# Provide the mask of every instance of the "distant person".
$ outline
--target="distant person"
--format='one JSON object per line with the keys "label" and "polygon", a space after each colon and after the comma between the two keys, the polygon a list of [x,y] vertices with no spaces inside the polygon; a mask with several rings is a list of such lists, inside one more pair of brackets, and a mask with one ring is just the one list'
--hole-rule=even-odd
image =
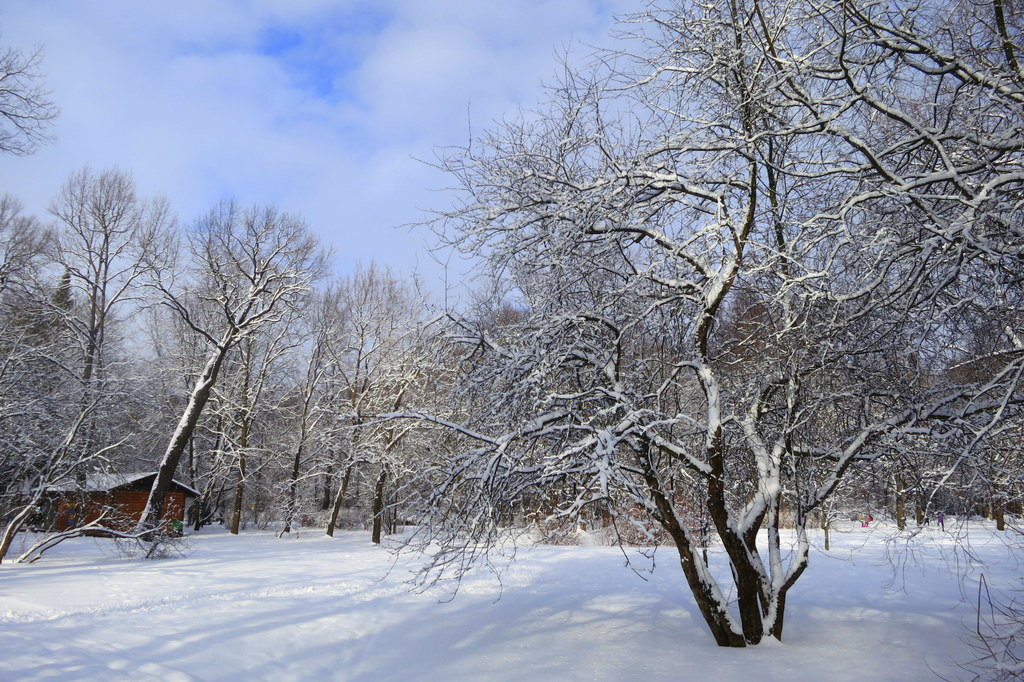
{"label": "distant person", "polygon": [[942,512],[938,512],[937,515],[937,520],[938,524],[943,532],[944,530],[944,515]]}

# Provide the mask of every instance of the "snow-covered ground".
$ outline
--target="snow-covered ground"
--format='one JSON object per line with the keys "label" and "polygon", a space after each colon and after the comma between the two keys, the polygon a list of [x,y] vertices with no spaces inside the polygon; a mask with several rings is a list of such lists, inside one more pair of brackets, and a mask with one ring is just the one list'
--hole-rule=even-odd
{"label": "snow-covered ground", "polygon": [[[412,593],[404,582],[413,559],[389,573],[393,557],[362,533],[348,532],[333,540],[313,531],[280,539],[269,533],[249,533],[236,537],[215,529],[191,537],[188,558],[155,561],[123,560],[113,551],[109,540],[83,539],[63,544],[34,565],[0,565],[0,680],[477,680],[922,680],[963,677],[953,662],[970,657],[963,624],[972,618],[972,604],[961,596],[954,565],[967,559],[946,536],[934,531],[910,552],[897,555],[896,580],[884,532],[855,527],[834,535],[832,552],[815,551],[809,568],[789,596],[784,642],[737,650],[716,648],[691,601],[672,551],[662,547],[656,554],[656,568],[645,582],[626,567],[618,548],[537,546],[523,551],[500,585],[485,573],[466,579],[456,599],[444,603],[445,592]],[[993,565],[985,572],[994,585],[1006,585],[1021,571],[1017,559],[989,531],[972,533],[972,551]]]}

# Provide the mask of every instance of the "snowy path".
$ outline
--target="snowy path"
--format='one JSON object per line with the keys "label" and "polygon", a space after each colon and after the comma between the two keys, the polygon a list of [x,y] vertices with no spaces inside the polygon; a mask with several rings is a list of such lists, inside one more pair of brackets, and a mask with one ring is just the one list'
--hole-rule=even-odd
{"label": "snowy path", "polygon": [[[627,570],[617,549],[597,547],[537,547],[525,552],[504,578],[504,593],[488,575],[467,580],[455,601],[438,603],[441,593],[415,594],[406,590],[404,568],[383,578],[392,557],[369,543],[365,533],[347,533],[334,540],[311,533],[296,540],[266,534],[230,535],[213,533],[194,536],[189,558],[146,562],[117,560],[100,549],[107,541],[82,540],[33,566],[0,566],[0,680],[421,680],[935,680],[930,668],[955,677],[950,660],[968,656],[961,623],[972,611],[962,600],[946,561],[935,551],[917,555],[904,573],[905,585],[884,586],[893,571],[883,562],[884,545],[857,532],[840,537],[831,556],[818,554],[790,597],[785,643],[740,650],[715,648],[689,598],[669,548],[659,549],[657,571],[645,582]],[[1003,581],[1015,570],[1001,546],[994,542],[977,550],[1001,560]]]}

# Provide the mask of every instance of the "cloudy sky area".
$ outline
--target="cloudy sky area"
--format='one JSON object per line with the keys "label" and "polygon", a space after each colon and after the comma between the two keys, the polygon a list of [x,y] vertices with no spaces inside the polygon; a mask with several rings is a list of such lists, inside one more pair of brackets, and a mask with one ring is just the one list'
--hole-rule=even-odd
{"label": "cloudy sky area", "polygon": [[62,111],[52,130],[58,141],[27,158],[0,157],[0,189],[18,196],[30,211],[41,214],[67,175],[87,164],[98,170],[116,165],[133,173],[142,194],[164,193],[185,224],[222,198],[271,203],[300,214],[335,249],[339,272],[373,259],[403,272],[418,269],[438,292],[442,269],[426,254],[431,234],[393,229],[421,218],[423,207],[445,207],[445,177],[413,158],[431,159],[435,147],[466,142],[469,114],[477,132],[493,120],[539,100],[541,83],[557,70],[557,55],[568,46],[607,44],[614,17],[636,8],[637,0],[266,0],[149,2],[60,0],[44,2],[0,2],[1,40],[22,49],[43,45],[46,82]]}

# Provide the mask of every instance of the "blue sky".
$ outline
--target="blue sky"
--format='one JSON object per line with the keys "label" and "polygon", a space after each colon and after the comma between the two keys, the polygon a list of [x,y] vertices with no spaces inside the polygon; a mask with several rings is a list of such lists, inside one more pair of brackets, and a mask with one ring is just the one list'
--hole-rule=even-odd
{"label": "blue sky", "polygon": [[335,249],[339,272],[373,259],[401,271],[419,270],[437,291],[441,270],[425,252],[432,235],[393,229],[421,218],[423,208],[447,206],[444,177],[414,158],[431,158],[433,148],[465,142],[470,111],[474,130],[540,98],[540,83],[556,71],[556,54],[570,44],[607,44],[614,15],[634,10],[638,0],[282,0],[142,2],[125,0],[54,0],[46,2],[0,2],[1,40],[23,48],[44,46],[46,81],[62,111],[52,131],[58,140],[29,158],[0,157],[0,186],[40,215],[67,175],[86,164],[98,169],[116,165],[133,173],[143,194],[164,193],[185,224],[221,198],[233,196],[246,203],[270,201],[299,214]]}

